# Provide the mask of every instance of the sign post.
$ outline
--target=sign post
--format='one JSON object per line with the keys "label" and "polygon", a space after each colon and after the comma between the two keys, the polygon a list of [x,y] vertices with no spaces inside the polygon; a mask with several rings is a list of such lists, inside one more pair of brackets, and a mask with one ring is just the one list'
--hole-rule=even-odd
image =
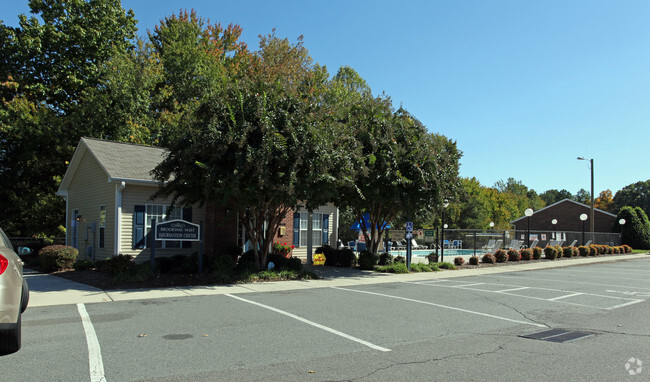
{"label": "sign post", "polygon": [[407,267],[410,273],[411,268],[412,250],[412,244],[413,233],[412,235],[413,227],[413,222],[407,222],[406,225],[406,231],[407,247],[406,245],[407,254],[406,259],[407,263]]}

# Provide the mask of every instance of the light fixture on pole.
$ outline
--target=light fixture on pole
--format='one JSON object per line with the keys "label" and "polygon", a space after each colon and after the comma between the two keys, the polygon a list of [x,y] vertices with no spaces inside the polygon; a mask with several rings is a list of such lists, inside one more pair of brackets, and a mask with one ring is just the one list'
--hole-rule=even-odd
{"label": "light fixture on pole", "polygon": [[526,240],[526,245],[528,249],[530,246],[530,218],[533,214],[533,210],[531,208],[527,208],[524,212],[527,217],[528,222]]}
{"label": "light fixture on pole", "polygon": [[582,222],[582,240],[583,246],[585,243],[585,222],[588,218],[587,214],[584,214],[584,213],[580,215],[580,219]]}
{"label": "light fixture on pole", "polygon": [[[591,162],[590,163],[591,177],[591,203],[590,220],[590,224],[591,240],[593,241],[595,240],[594,231],[595,233],[594,227],[595,223],[594,214],[594,162],[593,158],[589,159],[582,157],[578,157],[577,160],[583,160]],[[584,238],[583,241],[584,243]]]}
{"label": "light fixture on pole", "polygon": [[621,245],[623,244],[622,239],[623,227],[621,226],[625,225],[626,221],[624,218],[621,218],[618,222],[621,227],[621,230],[619,238],[619,242]]}
{"label": "light fixture on pole", "polygon": [[446,208],[449,206],[449,201],[445,198],[443,205],[442,216],[441,220],[442,224],[441,237],[441,252],[440,261],[443,262],[444,260],[444,235],[445,229],[448,226],[444,223],[445,213]]}
{"label": "light fixture on pole", "polygon": [[495,223],[493,222],[491,222],[489,223],[490,229],[493,229],[495,225]]}

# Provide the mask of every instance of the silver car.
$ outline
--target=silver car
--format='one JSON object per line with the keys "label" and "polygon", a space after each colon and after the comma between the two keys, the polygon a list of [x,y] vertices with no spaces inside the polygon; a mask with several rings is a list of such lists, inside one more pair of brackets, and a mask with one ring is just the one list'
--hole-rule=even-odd
{"label": "silver car", "polygon": [[27,307],[29,296],[29,290],[26,282],[23,277],[23,262],[16,253],[11,243],[5,234],[0,228],[0,354],[6,354],[13,353],[19,350],[21,346],[21,315]]}

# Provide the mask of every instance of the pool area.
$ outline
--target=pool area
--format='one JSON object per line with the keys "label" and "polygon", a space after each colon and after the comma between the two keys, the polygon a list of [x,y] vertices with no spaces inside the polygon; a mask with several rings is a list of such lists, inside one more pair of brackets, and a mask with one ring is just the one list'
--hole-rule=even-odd
{"label": "pool area", "polygon": [[[457,256],[470,257],[474,255],[474,249],[444,249],[444,256],[456,257]],[[412,250],[412,256],[425,257],[436,250]],[[394,256],[405,256],[407,251],[403,250],[392,250],[390,253]],[[485,251],[481,249],[476,249],[476,256],[481,256]],[[438,255],[440,256],[441,252],[438,249]]]}

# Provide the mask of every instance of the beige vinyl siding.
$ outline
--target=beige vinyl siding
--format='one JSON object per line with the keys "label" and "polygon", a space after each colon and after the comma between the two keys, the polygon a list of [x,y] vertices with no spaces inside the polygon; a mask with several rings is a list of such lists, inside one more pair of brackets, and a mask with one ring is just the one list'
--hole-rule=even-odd
{"label": "beige vinyl siding", "polygon": [[[157,190],[157,186],[153,186],[131,185],[127,184],[122,194],[122,212],[120,253],[135,256],[137,262],[143,262],[149,260],[150,253],[149,249],[133,249],[133,221],[134,207],[138,205],[159,204],[168,205],[169,201],[160,198],[151,200],[151,196]],[[179,254],[190,254],[198,251],[198,242],[193,242],[191,249],[184,249],[180,248],[168,249],[156,248],[156,257],[162,257],[171,256]],[[201,221],[205,221],[205,208],[199,208],[195,205],[192,209],[192,223],[197,224]]]}
{"label": "beige vinyl siding", "polygon": [[[94,247],[95,260],[106,258],[113,253],[114,245],[115,210],[115,184],[109,183],[107,175],[88,151],[86,150],[70,184],[68,195],[67,227],[71,228],[67,231],[67,240],[68,244],[73,244],[73,232],[70,220],[73,219],[72,210],[78,210],[81,217],[78,229],[78,239],[79,259],[87,258],[86,252],[88,247]],[[106,205],[105,248],[99,249],[99,223],[100,205]],[[93,236],[92,227],[95,222],[95,232]]]}
{"label": "beige vinyl siding", "polygon": [[[319,207],[318,209],[314,210],[314,214],[315,213],[329,214],[328,227],[328,239],[329,245],[335,247],[337,238],[337,232],[335,232],[335,223],[338,219],[337,213],[337,208],[331,204],[327,204],[329,205]],[[302,246],[294,249],[292,255],[301,258],[307,258],[307,246]],[[314,245],[312,253],[318,246]],[[298,210],[298,212],[306,212],[303,210]]]}

